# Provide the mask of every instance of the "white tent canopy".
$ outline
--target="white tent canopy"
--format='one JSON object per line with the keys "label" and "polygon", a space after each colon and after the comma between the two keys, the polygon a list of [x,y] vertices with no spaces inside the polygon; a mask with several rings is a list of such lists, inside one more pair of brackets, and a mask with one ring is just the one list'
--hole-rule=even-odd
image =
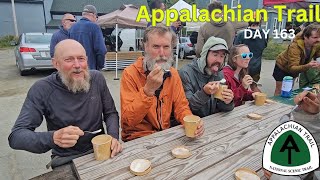
{"label": "white tent canopy", "polygon": [[104,16],[99,16],[97,23],[99,26],[108,28],[113,27],[117,28],[116,29],[116,75],[115,80],[119,79],[117,75],[118,65],[118,37],[118,28],[146,28],[147,24],[148,23],[144,20],[139,21],[141,22],[136,22],[136,18],[140,9],[135,6],[131,4],[129,5],[122,5],[119,9],[112,12],[108,14],[102,15]]}
{"label": "white tent canopy", "polygon": [[[191,17],[192,20],[192,6],[184,1],[183,0],[179,0],[179,1],[174,4],[174,5],[169,8],[170,9],[176,9],[178,12],[183,9],[188,9],[190,13]],[[186,26],[187,31],[198,31],[202,23],[200,22],[188,22],[187,21]],[[199,9],[197,9],[197,16],[199,16],[200,12],[199,14]]]}

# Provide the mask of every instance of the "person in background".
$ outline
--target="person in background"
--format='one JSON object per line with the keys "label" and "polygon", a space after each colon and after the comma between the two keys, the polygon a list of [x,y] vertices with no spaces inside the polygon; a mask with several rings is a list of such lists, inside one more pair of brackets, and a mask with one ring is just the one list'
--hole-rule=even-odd
{"label": "person in background", "polygon": [[251,59],[254,55],[253,54],[249,49],[247,45],[243,44],[238,44],[240,45],[235,45],[230,49],[230,53],[228,57],[228,61],[226,66],[223,69],[224,76],[226,80],[228,87],[229,88],[233,91],[234,95],[234,101],[235,107],[244,104],[245,101],[249,101],[254,99],[254,96],[253,91],[250,90],[250,86],[253,82],[253,78],[247,73],[247,69],[250,63]]}
{"label": "person in background", "polygon": [[69,33],[69,37],[81,43],[85,49],[88,57],[88,61],[89,69],[97,70],[101,70],[104,66],[105,62],[105,57],[107,50],[104,41],[101,29],[98,24],[96,24],[98,17],[97,11],[94,5],[86,5],[83,10],[82,14],[82,18],[75,24],[70,28]]}
{"label": "person in background", "polygon": [[67,14],[64,14],[61,20],[61,25],[59,26],[59,30],[53,34],[51,39],[50,46],[50,55],[52,59],[54,55],[54,51],[56,44],[57,44],[61,41],[69,38],[68,31],[71,27],[76,21],[76,20],[75,16],[69,13],[65,13]]}
{"label": "person in background", "polygon": [[273,73],[273,76],[276,81],[276,86],[274,94],[276,96],[281,94],[282,81],[285,76],[290,76],[296,78],[301,72],[300,81],[305,82],[307,77],[310,77],[305,75],[305,72],[311,69],[316,68],[320,68],[320,64],[315,59],[320,56],[320,26],[316,24],[311,24],[305,28],[301,34],[300,33],[294,38],[293,42],[289,45],[287,49],[277,56],[275,65]]}
{"label": "person in background", "polygon": [[191,109],[194,114],[203,117],[219,112],[225,112],[233,110],[234,106],[234,102],[233,101],[234,95],[231,89],[224,89],[222,93],[222,100],[212,97],[218,90],[220,85],[220,81],[224,78],[222,70],[226,56],[229,53],[226,41],[220,38],[210,37],[204,45],[201,53],[201,57],[195,60],[191,63],[184,66],[179,70],[179,74]]}
{"label": "person in background", "polygon": [[[66,164],[71,163],[73,159],[92,152],[93,147],[90,139],[97,135],[83,132],[102,129],[100,134],[104,134],[103,121],[106,125],[107,133],[113,137],[111,144],[112,157],[122,151],[122,146],[119,142],[119,117],[112,97],[106,83],[104,76],[98,71],[88,70],[87,58],[85,50],[79,42],[70,39],[66,39],[58,43],[55,48],[55,53],[52,62],[57,71],[33,84],[28,93],[19,115],[8,138],[10,147],[14,149],[27,151],[40,154],[52,150],[52,161],[47,165],[53,168]],[[39,127],[45,116],[48,132],[35,132],[35,129]]]}
{"label": "person in background", "polygon": [[[261,67],[262,61],[262,54],[264,50],[267,46],[268,36],[266,39],[262,31],[262,29],[260,29],[260,22],[249,22],[249,26],[246,31],[249,31],[245,33],[249,34],[250,30],[251,34],[255,34],[257,30],[258,31],[259,31],[262,36],[260,37],[262,38],[253,36],[250,38],[245,38],[244,31],[239,32],[236,37],[235,40],[234,45],[243,44],[247,45],[250,50],[253,54],[253,56],[250,61],[249,63],[248,70],[248,74],[252,77],[255,82],[258,82],[260,78]],[[256,83],[252,83],[250,86],[251,90],[252,90],[256,92],[260,92],[262,91],[258,88]]]}
{"label": "person in background", "polygon": [[[165,4],[161,1],[163,0],[153,0],[150,5],[150,12],[152,12],[152,10],[156,9],[160,9],[164,12],[166,11],[166,7]],[[181,29],[182,24],[180,20],[173,22],[170,27],[171,27],[172,30],[176,33],[178,33]],[[152,24],[150,21],[147,25],[147,27],[151,26]],[[160,14],[156,14],[157,18],[161,17],[160,16]]]}
{"label": "person in background", "polygon": [[[178,72],[171,66],[173,61],[172,47],[176,42],[176,36],[169,27],[167,27],[160,23],[155,26],[150,26],[145,30],[143,40],[145,52],[145,56],[137,59],[135,63],[126,68],[122,74],[120,90],[121,108],[121,114],[122,140],[127,141],[146,136],[159,131],[172,127],[173,119],[183,124],[183,118],[188,115],[192,114],[189,107]],[[202,119],[195,133],[196,137],[200,137],[204,132],[204,127]]]}
{"label": "person in background", "polygon": [[[212,36],[221,38],[225,40],[227,44],[229,49],[230,49],[233,43],[236,32],[241,29],[247,28],[248,24],[244,22],[231,22],[230,20],[226,22],[223,21],[223,12],[221,13],[215,13],[215,17],[218,18],[222,17],[222,21],[218,22],[214,22],[211,18],[211,21],[209,22],[204,23],[200,28],[198,35],[196,49],[196,55],[199,59],[202,49],[206,41]],[[211,15],[212,10],[218,9],[223,10],[223,3],[219,1],[214,1],[210,4],[208,6],[208,10]]]}

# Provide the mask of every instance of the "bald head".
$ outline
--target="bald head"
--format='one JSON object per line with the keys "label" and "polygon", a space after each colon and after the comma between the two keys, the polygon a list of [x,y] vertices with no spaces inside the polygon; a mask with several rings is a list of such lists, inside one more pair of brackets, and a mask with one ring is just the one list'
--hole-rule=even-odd
{"label": "bald head", "polygon": [[64,57],[76,55],[82,55],[86,56],[86,54],[85,50],[82,45],[78,42],[72,39],[65,39],[67,40],[60,41],[55,47],[54,55],[54,59],[58,60],[59,59],[62,57]]}
{"label": "bald head", "polygon": [[66,30],[70,29],[72,25],[76,22],[76,18],[74,17],[75,16],[69,13],[67,13],[65,14],[64,15],[61,20],[61,23],[64,29]]}

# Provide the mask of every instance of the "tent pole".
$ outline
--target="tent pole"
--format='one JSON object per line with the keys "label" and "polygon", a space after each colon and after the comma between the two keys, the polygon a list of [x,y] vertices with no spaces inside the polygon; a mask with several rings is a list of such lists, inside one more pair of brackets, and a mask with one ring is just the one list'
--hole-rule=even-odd
{"label": "tent pole", "polygon": [[178,59],[179,49],[179,35],[177,32],[177,39],[176,52],[176,63],[175,67],[178,71],[178,63],[179,57]]}
{"label": "tent pole", "polygon": [[118,75],[118,55],[117,57],[118,49],[118,24],[116,24],[116,78],[115,76],[114,80],[119,80]]}

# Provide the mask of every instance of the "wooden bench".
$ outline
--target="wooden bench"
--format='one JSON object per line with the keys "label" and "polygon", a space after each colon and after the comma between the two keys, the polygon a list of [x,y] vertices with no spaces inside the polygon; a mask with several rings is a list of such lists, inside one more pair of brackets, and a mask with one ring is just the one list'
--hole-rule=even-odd
{"label": "wooden bench", "polygon": [[[118,69],[123,69],[135,62],[135,61],[138,57],[143,56],[143,52],[141,51],[131,51],[127,52],[118,52],[117,55],[118,65]],[[105,57],[105,70],[115,70],[116,68],[116,52],[107,52],[106,56]]]}

